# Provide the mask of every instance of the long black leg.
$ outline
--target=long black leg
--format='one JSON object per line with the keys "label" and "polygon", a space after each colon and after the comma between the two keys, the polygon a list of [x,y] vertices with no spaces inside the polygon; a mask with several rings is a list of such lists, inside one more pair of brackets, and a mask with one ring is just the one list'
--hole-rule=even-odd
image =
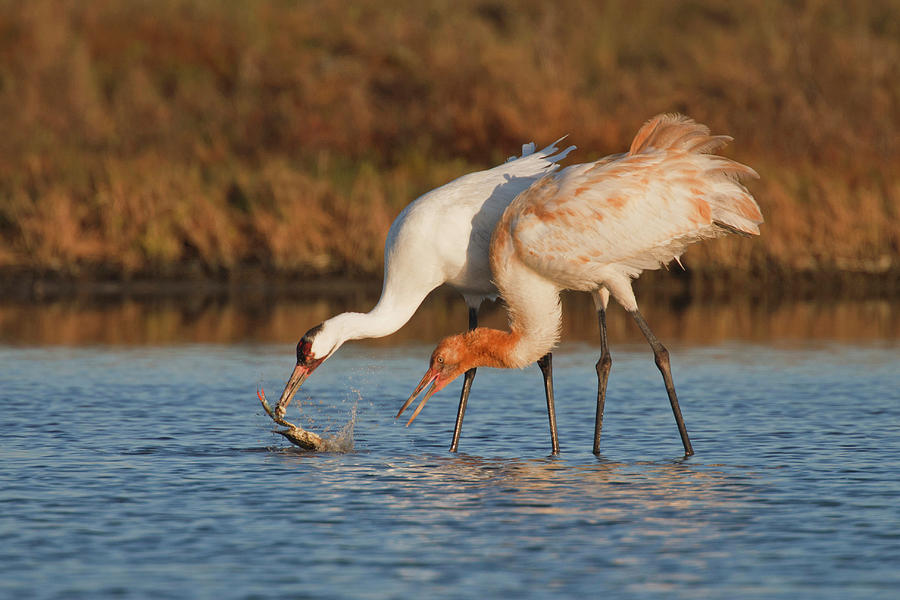
{"label": "long black leg", "polygon": [[[462,424],[470,391],[477,369],[474,368],[469,370],[465,373],[463,386],[462,388],[456,421],[451,444],[449,451],[457,453]],[[469,330],[477,328],[477,309],[469,307]]]}
{"label": "long black leg", "polygon": [[678,402],[671,374],[669,355],[667,350],[655,336],[639,311],[636,309],[631,313],[653,350],[656,364],[662,374],[666,389],[684,447],[686,456],[692,456],[694,452],[691,445]]}
{"label": "long black leg", "polygon": [[556,455],[560,453],[553,392],[552,375],[552,353],[548,353],[538,360],[538,365],[542,371],[547,402],[548,414],[551,437],[552,450],[552,454]]}
{"label": "long black leg", "polygon": [[598,319],[600,331],[601,351],[601,355],[596,365],[598,380],[597,403],[593,449],[593,453],[596,455],[600,453],[600,442],[603,420],[607,384],[612,362],[608,346],[606,315],[605,308],[598,308]]}

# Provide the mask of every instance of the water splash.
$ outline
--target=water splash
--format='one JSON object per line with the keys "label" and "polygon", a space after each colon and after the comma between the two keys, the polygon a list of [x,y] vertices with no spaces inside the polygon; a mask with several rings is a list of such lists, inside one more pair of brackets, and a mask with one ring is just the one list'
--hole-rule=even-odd
{"label": "water splash", "polygon": [[352,391],[357,395],[350,410],[349,419],[334,436],[325,436],[325,451],[329,452],[344,453],[348,453],[354,451],[354,432],[357,419],[358,405],[362,395],[356,390]]}
{"label": "water splash", "polygon": [[[348,453],[354,451],[354,433],[359,403],[362,398],[361,393],[356,389],[350,390],[354,395],[348,421],[341,426],[335,433],[331,434],[332,427],[328,425],[319,433],[313,434],[321,438],[323,444],[316,450],[309,450],[314,451],[336,453]],[[313,402],[309,399],[303,401],[298,399],[295,403],[296,408],[300,412],[304,427],[299,431],[308,430],[309,434],[314,432],[317,419],[303,410],[316,405],[318,409],[322,409],[322,402]],[[306,448],[302,443],[295,442],[290,435],[284,435],[285,438],[299,446]]]}

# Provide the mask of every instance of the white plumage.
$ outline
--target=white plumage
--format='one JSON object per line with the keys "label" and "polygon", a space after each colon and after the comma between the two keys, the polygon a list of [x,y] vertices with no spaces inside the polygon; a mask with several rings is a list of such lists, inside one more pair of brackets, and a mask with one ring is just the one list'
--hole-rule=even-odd
{"label": "white plumage", "polygon": [[381,337],[394,333],[409,320],[426,296],[437,287],[446,283],[461,292],[470,309],[477,309],[485,299],[497,297],[498,292],[492,281],[488,252],[491,235],[501,214],[514,198],[538,179],[557,169],[558,164],[575,146],[558,151],[557,142],[535,153],[534,143],[523,145],[522,155],[490,169],[462,176],[421,196],[406,207],[391,225],[385,244],[383,289],[377,305],[368,313],[348,312],[332,317],[307,332],[297,345],[297,364],[276,408],[276,414],[282,416],[298,387],[313,370],[348,340]]}

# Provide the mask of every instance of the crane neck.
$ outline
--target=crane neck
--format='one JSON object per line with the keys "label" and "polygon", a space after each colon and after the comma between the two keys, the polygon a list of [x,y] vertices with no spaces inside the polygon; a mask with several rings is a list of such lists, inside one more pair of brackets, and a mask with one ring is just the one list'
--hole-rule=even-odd
{"label": "crane neck", "polygon": [[407,322],[409,317],[393,313],[373,311],[366,313],[347,312],[335,316],[323,323],[323,332],[327,332],[334,338],[335,348],[347,341],[383,337],[395,332]]}
{"label": "crane neck", "polygon": [[515,368],[520,366],[516,360],[516,348],[522,339],[521,333],[514,331],[505,331],[483,327],[480,327],[460,335],[466,350],[466,370],[476,367]]}
{"label": "crane neck", "polygon": [[405,302],[387,301],[383,296],[374,308],[367,313],[349,312],[339,314],[327,320],[323,324],[322,336],[326,334],[330,337],[335,349],[347,341],[352,340],[384,337],[395,332],[408,322],[421,302],[422,298],[414,298]]}
{"label": "crane neck", "polygon": [[478,328],[461,335],[466,352],[466,369],[481,366],[499,368],[522,368],[536,361],[550,351],[557,341],[555,336],[541,335],[544,332],[524,330],[514,326],[510,331],[505,331],[487,328]]}

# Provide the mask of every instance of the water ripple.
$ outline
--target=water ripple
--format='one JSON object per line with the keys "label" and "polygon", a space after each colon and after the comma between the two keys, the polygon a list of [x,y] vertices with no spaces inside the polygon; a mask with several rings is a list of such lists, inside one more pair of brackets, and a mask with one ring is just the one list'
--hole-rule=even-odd
{"label": "water ripple", "polygon": [[23,598],[353,597],[357,598],[609,596],[697,598],[891,598],[900,584],[895,565],[900,554],[899,402],[898,350],[889,346],[786,348],[734,344],[673,351],[677,384],[697,454],[685,460],[658,374],[644,349],[615,354],[601,457],[591,455],[594,349],[560,354],[555,367],[562,456],[552,457],[537,371],[478,373],[458,455],[446,453],[455,412],[455,391],[439,393],[410,429],[392,421],[392,415],[422,368],[422,358],[400,352],[377,358],[362,350],[335,357],[304,385],[298,407],[317,431],[353,426],[351,452],[308,453],[293,448],[272,433],[253,396],[258,379],[280,385],[291,348],[248,349],[201,346],[132,350],[93,348],[0,350],[0,385],[9,392],[0,417],[4,433],[0,484],[0,596]]}

